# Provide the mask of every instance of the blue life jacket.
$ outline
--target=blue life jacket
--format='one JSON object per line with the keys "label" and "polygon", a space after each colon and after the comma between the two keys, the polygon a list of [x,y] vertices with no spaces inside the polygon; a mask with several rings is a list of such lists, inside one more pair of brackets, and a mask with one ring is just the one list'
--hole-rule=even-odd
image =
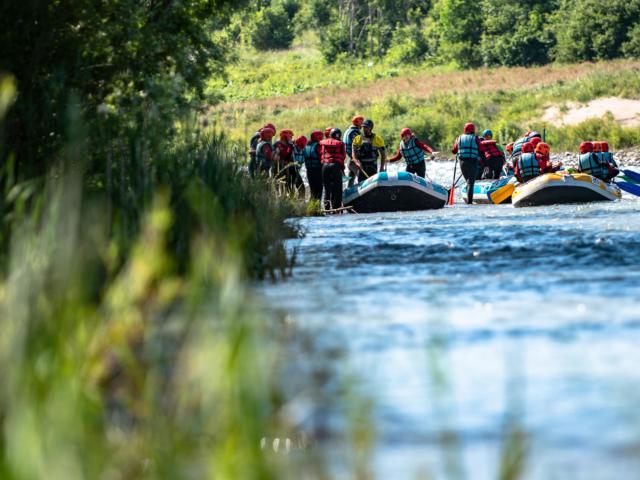
{"label": "blue life jacket", "polygon": [[606,179],[609,173],[606,165],[602,165],[599,157],[596,153],[592,152],[589,152],[579,155],[579,163],[578,168],[580,172],[586,173],[593,176],[602,179]]}
{"label": "blue life jacket", "polygon": [[343,136],[343,140],[342,140],[345,144],[347,157],[350,159],[352,156],[352,147],[353,141],[356,136],[360,134],[360,129],[352,124],[345,132]]}
{"label": "blue life jacket", "polygon": [[539,166],[535,153],[526,152],[528,153],[522,153],[518,160],[517,159],[519,173],[522,178],[526,178],[539,176],[542,173]]}
{"label": "blue life jacket", "polygon": [[258,164],[265,168],[270,168],[272,164],[272,160],[270,160],[262,154],[262,148],[264,145],[268,145],[273,154],[273,145],[270,141],[262,140],[256,145],[256,160]]}
{"label": "blue life jacket", "polygon": [[316,169],[321,168],[322,164],[321,165],[321,160],[318,155],[317,148],[318,142],[311,142],[305,147],[304,152],[305,164],[307,169],[311,169],[315,168]]}
{"label": "blue life jacket", "polygon": [[250,139],[249,144],[250,156],[255,157],[256,153],[256,147],[260,140],[260,133],[258,130]]}
{"label": "blue life jacket", "polygon": [[477,143],[476,135],[472,134],[464,134],[459,137],[458,144],[458,153],[457,155],[459,160],[474,160],[478,161],[481,159]]}
{"label": "blue life jacket", "polygon": [[404,159],[407,164],[418,164],[424,162],[425,153],[421,148],[416,145],[416,137],[412,136],[407,143],[401,139],[400,146],[400,151]]}
{"label": "blue life jacket", "polygon": [[300,149],[295,145],[294,144],[293,150],[293,154],[294,162],[297,167],[303,166],[302,165],[305,161],[305,149]]}
{"label": "blue life jacket", "polygon": [[515,142],[513,148],[511,156],[512,158],[520,155],[522,148],[523,144],[529,142],[534,138],[541,138],[541,135],[537,132],[531,132],[530,134],[520,138]]}

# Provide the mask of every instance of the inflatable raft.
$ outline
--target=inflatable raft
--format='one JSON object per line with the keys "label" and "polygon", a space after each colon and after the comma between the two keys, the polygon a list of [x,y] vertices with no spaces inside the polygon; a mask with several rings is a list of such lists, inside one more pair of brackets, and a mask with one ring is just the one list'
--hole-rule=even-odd
{"label": "inflatable raft", "polygon": [[583,173],[571,174],[559,172],[545,174],[516,187],[512,195],[512,202],[515,207],[546,205],[570,203],[582,203],[600,201],[613,201],[621,198],[621,192],[618,186],[606,183],[599,179]]}
{"label": "inflatable raft", "polygon": [[381,172],[360,183],[346,189],[343,193],[343,204],[352,208],[359,213],[423,210],[444,208],[448,196],[448,190],[441,186],[433,183],[418,176],[407,172]]}
{"label": "inflatable raft", "polygon": [[[473,204],[486,204],[490,203],[488,196],[488,194],[492,185],[496,180],[476,180],[474,187],[474,191]],[[463,199],[466,204],[467,202],[467,190],[468,192],[466,181],[460,190]]]}
{"label": "inflatable raft", "polygon": [[511,203],[512,194],[518,184],[517,179],[513,176],[507,176],[493,182],[488,191],[487,196],[490,203],[494,204]]}

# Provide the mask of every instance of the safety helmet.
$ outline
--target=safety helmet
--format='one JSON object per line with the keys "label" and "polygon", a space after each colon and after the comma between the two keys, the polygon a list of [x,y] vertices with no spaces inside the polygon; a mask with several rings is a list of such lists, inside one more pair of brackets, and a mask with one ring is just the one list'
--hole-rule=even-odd
{"label": "safety helmet", "polygon": [[284,129],[280,131],[279,135],[282,140],[287,139],[291,140],[293,137],[293,131],[289,129]]}
{"label": "safety helmet", "polygon": [[476,128],[474,124],[472,123],[466,123],[464,126],[464,133],[467,134],[474,134],[476,130]]}
{"label": "safety helmet", "polygon": [[330,135],[331,130],[335,127],[326,127],[324,131],[324,137],[329,139]]}
{"label": "safety helmet", "polygon": [[263,128],[269,128],[273,130],[275,134],[276,130],[276,126],[271,123],[266,123],[268,124],[265,124]]}
{"label": "safety helmet", "polygon": [[581,154],[588,153],[593,151],[593,146],[592,142],[586,141],[580,144],[579,150]]}
{"label": "safety helmet", "polygon": [[268,127],[260,129],[260,138],[263,140],[270,140],[276,132],[274,130]]}
{"label": "safety helmet", "polygon": [[405,136],[405,135],[409,135],[412,136],[413,134],[413,133],[410,128],[403,128],[400,133],[400,136],[401,138]]}
{"label": "safety helmet", "polygon": [[604,141],[603,141],[599,143],[601,143],[602,152],[609,152],[609,146],[608,142]]}
{"label": "safety helmet", "polygon": [[594,141],[593,143],[592,141],[593,147],[593,152],[602,152],[602,142],[598,141]]}
{"label": "safety helmet", "polygon": [[535,153],[537,153],[543,156],[548,156],[550,152],[550,148],[549,145],[543,142],[539,142],[535,147]]}
{"label": "safety helmet", "polygon": [[365,127],[372,128],[374,127],[374,123],[371,119],[367,119],[363,121],[362,126]]}
{"label": "safety helmet", "polygon": [[340,140],[342,136],[342,133],[340,129],[338,128],[333,128],[330,132],[330,138]]}
{"label": "safety helmet", "polygon": [[307,144],[308,142],[307,138],[303,135],[297,137],[294,142],[296,146],[300,149],[304,148]]}
{"label": "safety helmet", "polygon": [[522,145],[522,153],[533,153],[534,151],[534,146],[531,142],[527,142]]}
{"label": "safety helmet", "polygon": [[352,123],[354,126],[361,127],[364,121],[365,120],[363,116],[359,115],[352,117]]}
{"label": "safety helmet", "polygon": [[319,141],[323,140],[324,136],[323,132],[318,130],[314,131],[310,134],[311,141],[319,142]]}
{"label": "safety helmet", "polygon": [[493,137],[493,133],[492,130],[488,129],[486,129],[485,131],[484,129],[482,136],[484,137],[489,136]]}
{"label": "safety helmet", "polygon": [[505,149],[508,153],[512,154],[514,145],[514,142],[512,142],[507,145],[506,145]]}
{"label": "safety helmet", "polygon": [[534,149],[538,144],[542,142],[541,138],[535,137],[528,142],[531,143],[533,145]]}
{"label": "safety helmet", "polygon": [[542,136],[539,132],[535,131],[529,131],[528,133],[527,131],[526,137],[529,137],[529,139],[536,138],[541,138]]}

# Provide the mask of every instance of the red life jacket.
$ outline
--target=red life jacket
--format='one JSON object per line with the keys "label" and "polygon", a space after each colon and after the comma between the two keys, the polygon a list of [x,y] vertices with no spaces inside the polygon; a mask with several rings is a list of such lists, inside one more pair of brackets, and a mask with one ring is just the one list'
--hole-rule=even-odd
{"label": "red life jacket", "polygon": [[497,142],[494,140],[486,140],[482,141],[483,148],[485,148],[484,155],[487,160],[495,157],[500,158],[504,158],[504,154],[497,148]]}
{"label": "red life jacket", "polygon": [[274,150],[278,152],[283,165],[286,165],[293,162],[293,145],[279,140],[274,143]]}
{"label": "red life jacket", "polygon": [[346,157],[346,148],[344,142],[333,138],[329,138],[320,142],[321,148],[321,161],[323,164],[336,163],[343,165]]}

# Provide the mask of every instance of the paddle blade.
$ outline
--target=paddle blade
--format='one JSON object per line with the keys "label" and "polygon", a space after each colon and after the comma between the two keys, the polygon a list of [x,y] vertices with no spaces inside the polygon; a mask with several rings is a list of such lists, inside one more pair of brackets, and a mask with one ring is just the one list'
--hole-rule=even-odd
{"label": "paddle blade", "polygon": [[623,169],[622,171],[628,178],[637,183],[640,183],[640,173],[634,171],[629,169]]}
{"label": "paddle blade", "polygon": [[449,194],[448,205],[454,205],[455,189],[455,185],[452,185],[451,190],[450,188]]}
{"label": "paddle blade", "polygon": [[637,185],[625,182],[616,182],[616,185],[621,189],[626,192],[634,195],[640,197],[640,185]]}

